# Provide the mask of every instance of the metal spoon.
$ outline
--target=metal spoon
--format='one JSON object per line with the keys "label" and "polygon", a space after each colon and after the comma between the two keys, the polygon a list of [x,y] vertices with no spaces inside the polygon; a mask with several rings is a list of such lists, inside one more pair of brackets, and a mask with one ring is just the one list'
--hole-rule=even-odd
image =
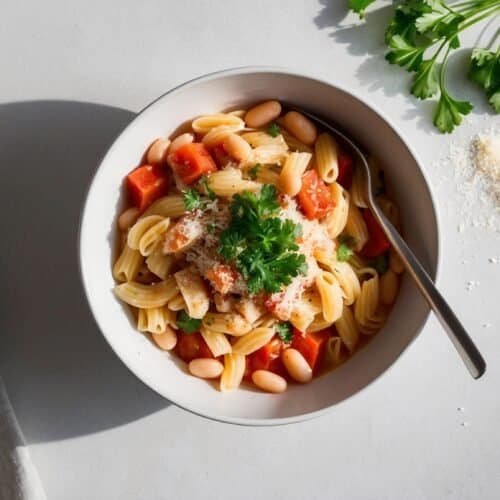
{"label": "metal spoon", "polygon": [[486,364],[481,354],[464,328],[446,301],[437,289],[426,271],[400,235],[375,202],[372,192],[372,183],[370,171],[366,158],[362,152],[350,138],[327,122],[308,112],[293,106],[292,109],[299,112],[340,138],[355,152],[360,160],[357,164],[361,166],[364,179],[364,193],[366,203],[380,225],[392,246],[400,258],[413,280],[444,328],[448,336],[458,352],[473,378],[477,379],[483,375],[486,369]]}

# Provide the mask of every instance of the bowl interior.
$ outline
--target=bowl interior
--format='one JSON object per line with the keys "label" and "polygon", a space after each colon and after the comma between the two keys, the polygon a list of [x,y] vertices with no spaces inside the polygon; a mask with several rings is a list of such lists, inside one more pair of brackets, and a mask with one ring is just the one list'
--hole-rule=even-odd
{"label": "bowl interior", "polygon": [[116,217],[123,205],[122,180],[131,169],[138,165],[146,148],[157,136],[168,136],[183,122],[201,114],[240,107],[269,98],[275,98],[301,106],[339,124],[362,146],[380,158],[401,210],[405,237],[411,247],[434,277],[438,260],[438,239],[436,215],[428,185],[413,155],[400,137],[377,112],[345,91],[314,79],[279,71],[249,69],[232,71],[211,75],[188,83],[164,95],[140,113],[115,141],[104,158],[91,185],[82,218],[80,248],[82,279],[91,308],[99,326],[111,346],[132,372],[153,389],[176,404],[205,416],[235,423],[254,424],[283,423],[306,418],[338,403],[361,390],[386,370],[417,335],[426,320],[428,308],[408,277],[404,278],[397,301],[386,325],[371,342],[340,368],[315,380],[307,386],[292,386],[284,394],[272,396],[245,388],[230,394],[221,394],[211,384],[187,375],[182,365],[172,356],[155,348],[148,339],[137,331],[130,313],[112,294],[114,283],[111,273],[114,246]]}

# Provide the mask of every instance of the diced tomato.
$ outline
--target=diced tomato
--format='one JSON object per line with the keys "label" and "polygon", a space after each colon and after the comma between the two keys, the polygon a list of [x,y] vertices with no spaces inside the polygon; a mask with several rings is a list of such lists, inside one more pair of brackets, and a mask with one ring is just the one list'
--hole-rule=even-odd
{"label": "diced tomato", "polygon": [[280,357],[283,347],[283,343],[279,338],[275,337],[267,344],[250,355],[248,355],[250,371],[252,372],[258,370],[269,370],[282,376],[286,376],[286,369],[283,364]]}
{"label": "diced tomato", "polygon": [[338,156],[338,173],[337,182],[341,185],[348,190],[352,182],[353,172],[353,161],[352,157],[348,154],[344,152],[340,152]]}
{"label": "diced tomato", "polygon": [[160,197],[166,194],[168,189],[168,180],[163,167],[157,165],[153,166],[149,165],[144,165],[135,169],[127,176],[126,181],[130,198],[134,205],[142,212],[153,202]]}
{"label": "diced tomato", "polygon": [[230,291],[238,277],[238,273],[230,266],[225,264],[217,264],[208,270],[205,274],[205,278],[209,280],[215,290],[223,295],[227,294]]}
{"label": "diced tomato", "polygon": [[196,332],[197,333],[187,334],[179,331],[177,344],[175,348],[177,355],[183,360],[188,363],[193,359],[198,358],[214,358],[209,348],[200,333]]}
{"label": "diced tomato", "polygon": [[298,350],[304,357],[315,373],[320,368],[323,360],[327,341],[331,336],[331,329],[327,329],[311,333],[304,333],[294,328],[294,334],[291,347]]}
{"label": "diced tomato", "polygon": [[205,146],[201,143],[189,143],[180,147],[173,155],[173,161],[172,166],[174,170],[185,184],[189,185],[194,183],[202,176],[208,174],[217,170],[217,166]]}
{"label": "diced tomato", "polygon": [[302,186],[300,191],[297,196],[300,205],[305,215],[308,219],[319,219],[327,215],[334,208],[335,204],[330,191],[327,186],[318,176],[317,172],[315,170],[311,170],[302,176]]}
{"label": "diced tomato", "polygon": [[387,251],[390,247],[390,244],[385,234],[373,215],[370,210],[366,209],[363,211],[363,215],[369,234],[369,239],[362,249],[361,252],[362,255],[369,258],[376,257]]}

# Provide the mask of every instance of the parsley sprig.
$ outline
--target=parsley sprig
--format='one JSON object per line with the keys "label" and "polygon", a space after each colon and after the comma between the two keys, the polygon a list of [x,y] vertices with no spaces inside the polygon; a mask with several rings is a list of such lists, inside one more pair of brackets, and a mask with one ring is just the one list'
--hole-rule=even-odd
{"label": "parsley sprig", "polygon": [[[443,0],[402,0],[395,8],[394,15],[385,33],[385,40],[390,49],[385,58],[392,64],[396,64],[414,73],[411,92],[417,99],[426,99],[439,96],[434,118],[434,124],[442,133],[449,133],[462,122],[463,116],[469,114],[473,107],[470,102],[457,99],[451,96],[446,85],[446,66],[451,51],[460,47],[459,35],[469,27],[500,12],[500,2],[496,0],[471,0],[452,3],[448,3]],[[472,54],[469,72],[469,78],[483,87],[490,104],[496,112],[500,113],[500,53],[484,49],[475,49]],[[349,0],[350,8],[364,17],[365,9],[376,0]]]}
{"label": "parsley sprig", "polygon": [[351,258],[354,253],[353,247],[354,247],[356,242],[354,237],[347,235],[342,235],[339,239],[339,244],[336,251],[338,261],[343,262],[347,261]]}
{"label": "parsley sprig", "polygon": [[288,322],[282,322],[275,325],[275,330],[279,338],[285,343],[289,343],[292,341],[293,337],[293,330],[291,324]]}
{"label": "parsley sprig", "polygon": [[197,319],[190,317],[183,309],[179,315],[176,321],[177,326],[185,333],[189,334],[198,331],[201,325],[202,321],[201,319]]}
{"label": "parsley sprig", "polygon": [[234,196],[230,207],[231,219],[229,226],[220,234],[220,245],[218,250],[223,259],[234,264],[245,280],[249,293],[253,295],[262,291],[273,293],[280,291],[283,286],[290,284],[292,278],[307,271],[304,255],[297,252],[298,248],[296,241],[301,234],[301,226],[288,219],[283,220],[277,216],[279,212],[276,189],[271,185],[264,185],[259,195],[246,191]]}

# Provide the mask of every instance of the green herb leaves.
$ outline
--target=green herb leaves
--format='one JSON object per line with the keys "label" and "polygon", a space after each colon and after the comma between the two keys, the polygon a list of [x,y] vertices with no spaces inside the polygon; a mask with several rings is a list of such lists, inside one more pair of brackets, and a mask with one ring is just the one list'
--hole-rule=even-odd
{"label": "green herb leaves", "polygon": [[273,122],[268,127],[266,131],[267,133],[268,134],[273,137],[277,137],[281,132],[280,128],[277,124]]}
{"label": "green herb leaves", "polygon": [[469,71],[468,75],[471,81],[475,82],[483,88],[491,105],[496,112],[500,114],[500,49],[495,53],[485,49],[474,49],[472,53]]}
{"label": "green herb leaves", "polygon": [[[472,103],[452,98],[447,89],[445,79],[445,70],[450,51],[460,46],[459,35],[469,27],[500,12],[500,2],[496,0],[471,0],[449,4],[442,0],[401,0],[395,7],[394,15],[385,31],[385,40],[390,49],[386,55],[388,61],[415,73],[410,92],[419,99],[426,99],[439,96],[434,118],[434,125],[443,133],[451,132],[472,109]],[[469,78],[483,88],[490,103],[496,112],[500,112],[500,53],[482,49],[475,49],[472,54]],[[364,10],[373,1],[350,0],[350,8],[362,16]]]}
{"label": "green herb leaves", "polygon": [[292,341],[293,337],[293,330],[291,324],[288,322],[282,322],[284,323],[279,323],[275,325],[275,330],[279,338],[285,343],[289,343]]}
{"label": "green herb leaves", "polygon": [[185,333],[193,333],[199,330],[202,320],[193,318],[188,315],[183,309],[177,318],[176,322],[178,327]]}
{"label": "green herb leaves", "polygon": [[198,192],[195,189],[191,188],[183,193],[183,197],[184,205],[186,210],[191,211],[196,209],[200,207],[202,203],[201,198]]}
{"label": "green herb leaves", "polygon": [[364,17],[364,13],[366,8],[376,0],[349,0],[349,5],[351,9],[359,14],[361,18]]}
{"label": "green herb leaves", "polygon": [[353,248],[355,244],[355,240],[352,236],[348,235],[342,235],[339,239],[339,244],[336,252],[337,256],[337,260],[341,262],[348,261],[354,253]]}
{"label": "green herb leaves", "polygon": [[259,195],[245,191],[234,196],[230,209],[231,215],[231,221],[229,227],[220,234],[219,254],[227,261],[234,263],[236,267],[245,280],[250,294],[255,294],[262,291],[270,293],[278,292],[285,285],[290,284],[292,278],[307,271],[304,255],[297,252],[298,248],[295,240],[300,236],[301,228],[290,220],[283,220],[276,216],[279,212],[279,206],[277,202],[276,189],[270,185],[264,185]]}

